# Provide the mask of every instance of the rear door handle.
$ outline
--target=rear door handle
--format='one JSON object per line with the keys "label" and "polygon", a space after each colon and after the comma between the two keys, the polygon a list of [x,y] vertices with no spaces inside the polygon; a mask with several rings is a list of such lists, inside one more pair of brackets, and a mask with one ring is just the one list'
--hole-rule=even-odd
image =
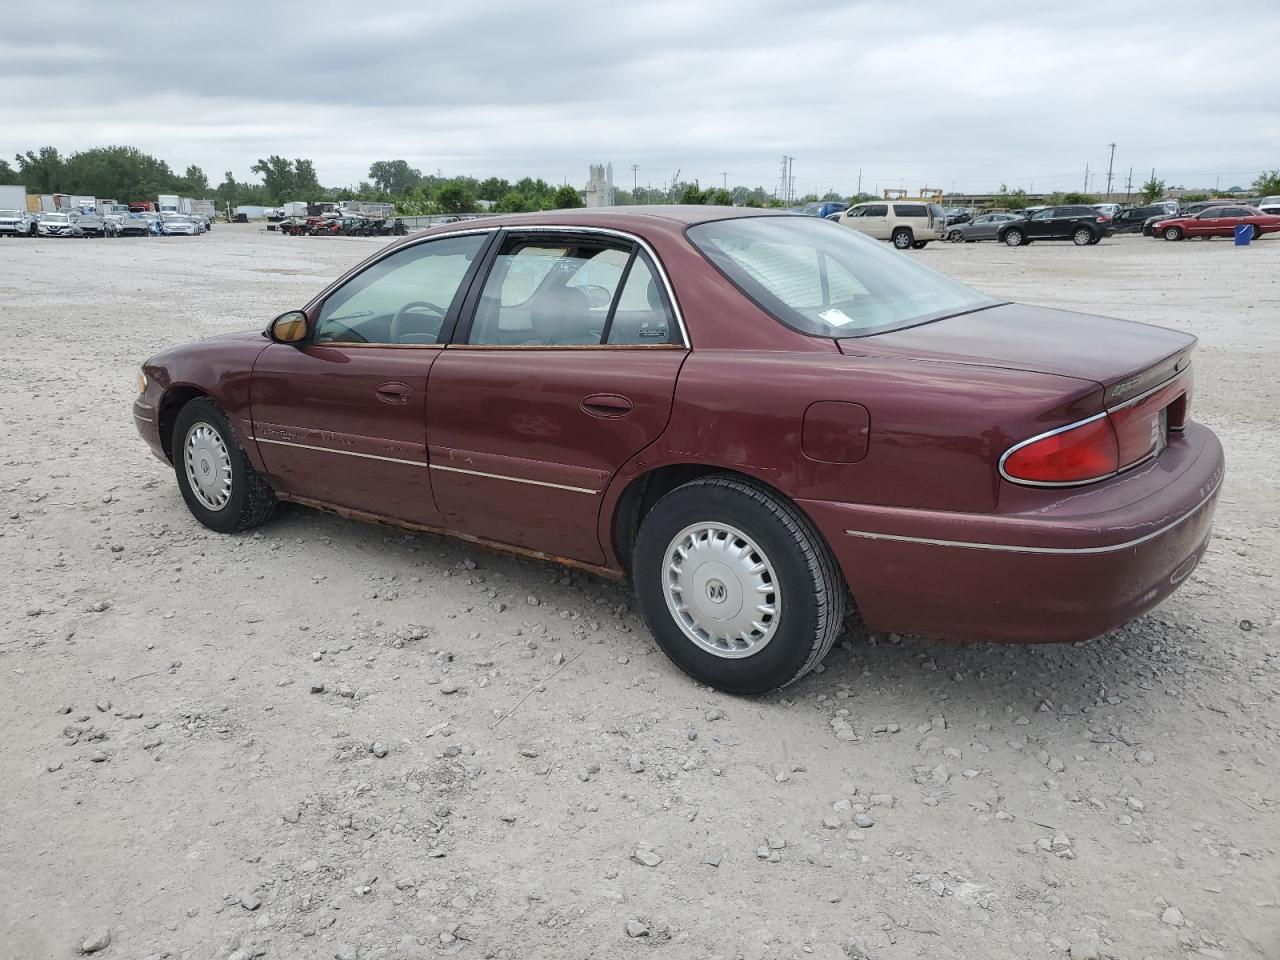
{"label": "rear door handle", "polygon": [[397,382],[387,382],[379,385],[376,389],[376,396],[381,400],[388,403],[397,404],[407,403],[412,395],[412,388],[406,384]]}
{"label": "rear door handle", "polygon": [[594,394],[583,399],[581,406],[583,411],[593,416],[604,418],[616,418],[626,416],[633,408],[632,401],[624,396],[613,394]]}

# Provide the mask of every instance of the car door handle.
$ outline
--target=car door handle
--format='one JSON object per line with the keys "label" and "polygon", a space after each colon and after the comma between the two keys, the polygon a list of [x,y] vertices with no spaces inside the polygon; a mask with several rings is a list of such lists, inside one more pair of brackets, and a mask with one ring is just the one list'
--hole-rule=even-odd
{"label": "car door handle", "polygon": [[594,394],[583,399],[581,406],[583,411],[593,416],[604,418],[614,418],[626,416],[634,408],[631,400],[624,396],[613,394]]}
{"label": "car door handle", "polygon": [[375,392],[378,399],[388,403],[397,404],[407,403],[412,395],[412,388],[405,384],[397,382],[389,382],[378,385]]}

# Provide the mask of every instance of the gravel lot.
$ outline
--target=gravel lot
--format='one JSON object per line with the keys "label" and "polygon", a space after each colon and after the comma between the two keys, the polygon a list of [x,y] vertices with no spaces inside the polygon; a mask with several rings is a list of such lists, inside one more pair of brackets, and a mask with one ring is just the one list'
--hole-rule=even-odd
{"label": "gravel lot", "polygon": [[0,958],[67,958],[110,939],[98,956],[207,958],[624,957],[655,951],[677,958],[1273,958],[1280,956],[1280,651],[1277,591],[1280,405],[1280,237],[1251,246],[1118,238],[1094,247],[935,244],[913,256],[990,292],[1026,301],[1165,324],[1200,336],[1194,415],[1221,435],[1230,465],[1209,555],[1180,591],[1152,614],[1094,643],[1062,647],[958,646],[850,630],[819,673],[777,697],[738,700],[693,685],[654,648],[624,587],[546,565],[288,507],[254,535],[215,536],[188,516],[172,477],[137,438],[129,411],[138,363],[161,347],[264,321],[307,297],[381,240],[280,238],[254,227],[221,226],[203,238],[0,241],[0,316],[8,336],[0,365],[0,771]]}

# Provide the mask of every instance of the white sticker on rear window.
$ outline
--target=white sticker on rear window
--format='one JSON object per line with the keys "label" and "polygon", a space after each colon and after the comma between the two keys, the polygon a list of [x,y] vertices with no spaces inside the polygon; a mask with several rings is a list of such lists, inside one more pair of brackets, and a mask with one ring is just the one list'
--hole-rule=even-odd
{"label": "white sticker on rear window", "polygon": [[855,322],[854,318],[850,317],[838,308],[831,308],[817,314],[821,319],[830,324],[836,326],[844,326]]}

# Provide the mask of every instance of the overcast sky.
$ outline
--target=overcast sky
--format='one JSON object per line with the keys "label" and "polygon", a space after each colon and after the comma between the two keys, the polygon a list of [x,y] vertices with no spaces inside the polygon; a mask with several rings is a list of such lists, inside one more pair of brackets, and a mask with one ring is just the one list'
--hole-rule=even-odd
{"label": "overcast sky", "polygon": [[791,154],[797,191],[852,190],[896,187],[1080,189],[1087,164],[1103,190],[1111,141],[1120,190],[1132,166],[1135,184],[1155,169],[1173,186],[1248,185],[1261,169],[1280,167],[1280,7],[1278,0],[1020,3],[1011,0],[715,2],[501,2],[482,0],[123,2],[27,0],[5,4],[0,41],[0,150],[5,155],[51,143],[65,152],[100,144],[134,144],[180,169],[198,163],[216,185],[226,169],[247,180],[253,160],[272,153],[314,159],[322,184],[338,186],[365,180],[373,160],[403,158],[423,171],[515,178],[526,174],[582,186],[590,162],[611,161],[617,182],[660,185],[679,169],[681,180],[776,187],[781,156]]}

